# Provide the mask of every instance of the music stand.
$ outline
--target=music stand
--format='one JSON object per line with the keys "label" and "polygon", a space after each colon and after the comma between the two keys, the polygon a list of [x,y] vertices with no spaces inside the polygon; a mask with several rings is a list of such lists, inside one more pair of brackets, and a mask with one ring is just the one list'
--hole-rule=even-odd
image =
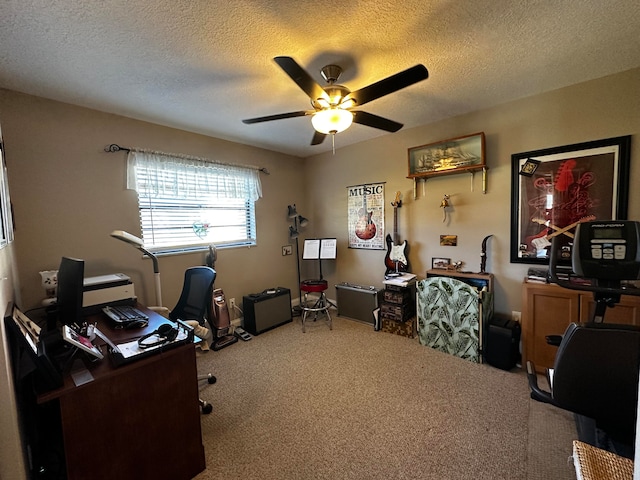
{"label": "music stand", "polygon": [[[321,239],[305,239],[303,247],[303,260],[318,260],[319,272],[319,278],[318,283],[323,283],[324,281],[322,271],[322,259],[336,259],[337,247],[337,238],[323,238]],[[327,300],[328,303],[335,308],[338,308],[331,301]],[[310,282],[308,279],[306,282]]]}
{"label": "music stand", "polygon": [[319,279],[323,281],[322,266],[322,259],[336,259],[337,242],[336,238],[323,238],[321,239],[307,239],[304,241],[303,252],[303,260],[318,260],[319,270]]}

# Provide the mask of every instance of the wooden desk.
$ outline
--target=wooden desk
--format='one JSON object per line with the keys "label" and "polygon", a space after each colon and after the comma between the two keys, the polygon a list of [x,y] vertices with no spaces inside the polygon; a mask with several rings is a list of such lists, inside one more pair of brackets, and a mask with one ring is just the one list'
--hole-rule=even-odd
{"label": "wooden desk", "polygon": [[[57,400],[60,408],[68,479],[130,479],[153,478],[190,479],[205,469],[204,448],[202,444],[195,350],[194,344],[186,344],[117,368],[113,367],[108,357],[87,366],[95,380],[76,388],[70,375],[65,375],[63,387],[37,397],[39,403]],[[139,330],[116,330],[110,328],[108,319],[100,314],[87,320],[98,321],[98,326],[115,344],[152,332],[158,325],[170,321],[149,310],[138,307],[150,316],[149,326]]]}

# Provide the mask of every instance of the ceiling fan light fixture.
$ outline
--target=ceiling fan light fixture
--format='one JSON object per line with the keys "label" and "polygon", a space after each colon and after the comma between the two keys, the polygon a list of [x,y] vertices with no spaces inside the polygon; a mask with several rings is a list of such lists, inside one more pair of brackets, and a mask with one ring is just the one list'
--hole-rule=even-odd
{"label": "ceiling fan light fixture", "polygon": [[347,109],[352,108],[356,106],[356,101],[353,99],[349,97],[344,97],[340,103],[340,108]]}
{"label": "ceiling fan light fixture", "polygon": [[331,108],[319,111],[312,116],[312,124],[315,130],[324,134],[333,134],[341,132],[347,129],[351,124],[353,120],[353,113],[341,108]]}

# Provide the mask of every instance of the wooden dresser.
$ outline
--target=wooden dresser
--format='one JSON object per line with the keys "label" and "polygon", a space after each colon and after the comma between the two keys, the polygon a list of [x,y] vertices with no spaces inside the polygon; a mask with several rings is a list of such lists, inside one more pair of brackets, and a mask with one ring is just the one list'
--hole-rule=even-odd
{"label": "wooden dresser", "polygon": [[[550,335],[562,335],[569,324],[589,321],[595,306],[592,292],[570,290],[554,284],[545,284],[524,282],[522,290],[523,297],[522,306],[522,364],[524,368],[528,360],[533,361],[539,373],[543,373],[545,369],[553,367],[557,347],[548,345],[545,336]],[[632,296],[622,296],[620,303],[616,304],[614,308],[608,308],[605,315],[605,323],[612,323],[640,325],[640,297]]]}

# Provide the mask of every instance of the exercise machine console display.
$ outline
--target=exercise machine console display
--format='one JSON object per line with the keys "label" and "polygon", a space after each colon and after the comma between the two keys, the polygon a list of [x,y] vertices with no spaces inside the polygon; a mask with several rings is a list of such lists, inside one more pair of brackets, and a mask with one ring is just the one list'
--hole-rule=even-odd
{"label": "exercise machine console display", "polygon": [[574,246],[572,258],[572,269],[578,275],[585,277],[612,280],[634,280],[640,278],[640,222],[626,221],[610,221],[606,222],[593,222],[578,224],[575,235]]}
{"label": "exercise machine console display", "polygon": [[561,286],[569,289],[593,292],[596,306],[592,322],[597,323],[603,322],[606,309],[620,302],[621,295],[631,295],[640,296],[640,289],[624,286],[621,281],[640,280],[640,222],[624,220],[614,220],[610,221],[586,222],[577,225],[572,253],[572,269],[578,277],[590,280],[590,282],[574,282],[569,279],[560,279],[557,274],[557,263],[558,253],[557,236],[552,240],[549,269],[550,279]]}

